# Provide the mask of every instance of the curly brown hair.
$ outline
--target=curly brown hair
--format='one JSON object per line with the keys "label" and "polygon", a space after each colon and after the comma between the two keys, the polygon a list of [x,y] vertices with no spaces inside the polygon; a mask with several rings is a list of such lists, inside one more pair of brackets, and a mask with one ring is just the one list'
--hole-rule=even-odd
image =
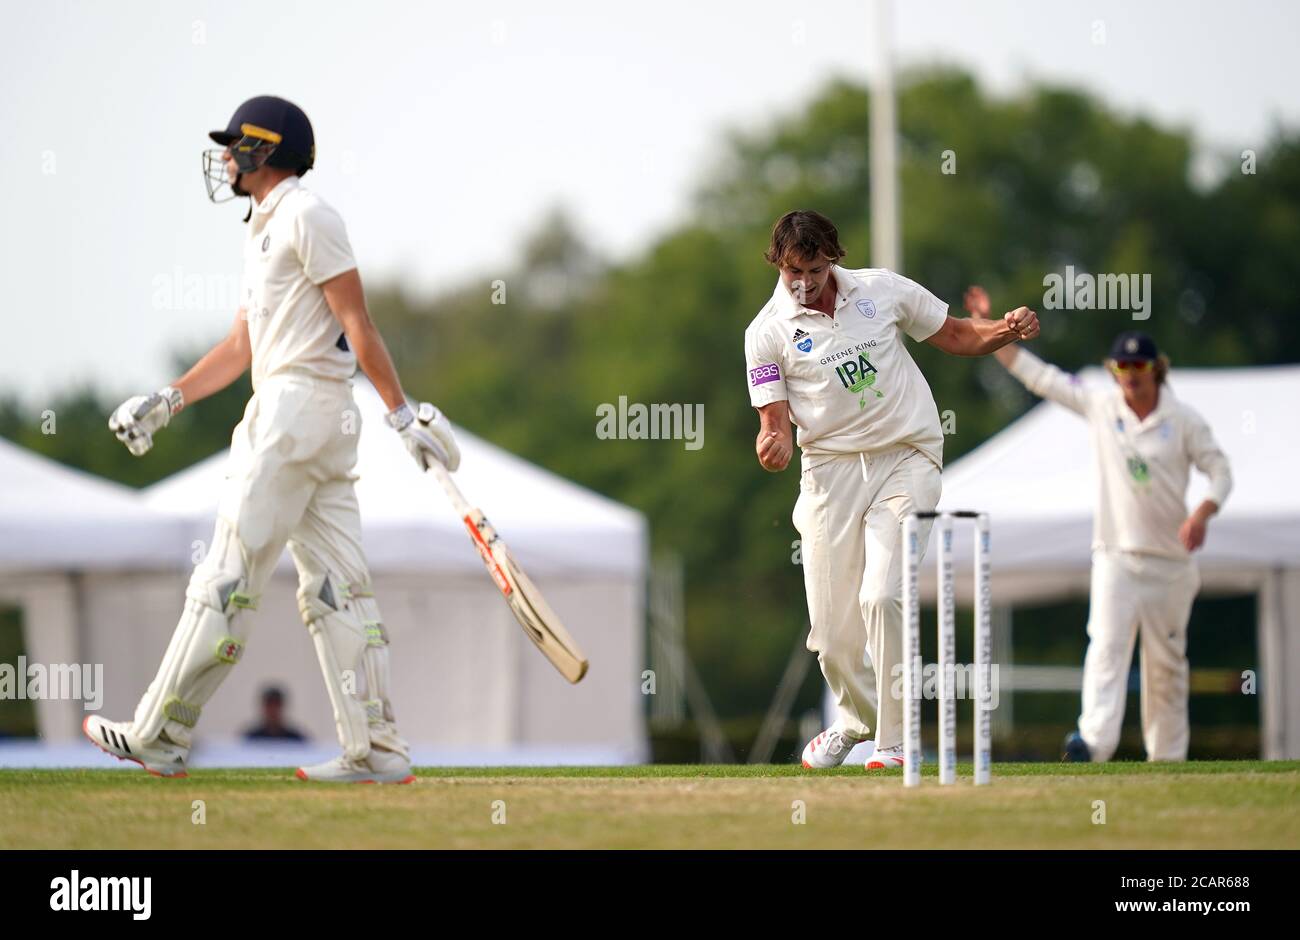
{"label": "curly brown hair", "polygon": [[840,244],[836,226],[825,216],[813,210],[792,210],[778,219],[772,230],[770,246],[763,256],[769,263],[778,267],[791,258],[820,259],[836,262],[845,256],[846,252]]}

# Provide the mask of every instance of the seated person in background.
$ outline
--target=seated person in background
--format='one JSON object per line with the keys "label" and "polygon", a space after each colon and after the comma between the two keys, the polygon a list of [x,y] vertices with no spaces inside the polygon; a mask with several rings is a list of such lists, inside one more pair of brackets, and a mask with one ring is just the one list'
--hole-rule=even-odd
{"label": "seated person in background", "polygon": [[304,734],[284,722],[284,712],[285,694],[279,687],[269,686],[263,690],[261,698],[261,722],[245,731],[244,736],[245,740],[265,740],[272,739],[302,741],[308,740]]}

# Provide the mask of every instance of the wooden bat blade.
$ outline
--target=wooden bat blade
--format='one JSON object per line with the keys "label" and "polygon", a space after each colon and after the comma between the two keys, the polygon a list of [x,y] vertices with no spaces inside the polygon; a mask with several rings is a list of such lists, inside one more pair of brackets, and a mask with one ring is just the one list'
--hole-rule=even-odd
{"label": "wooden bat blade", "polygon": [[568,681],[575,684],[585,676],[588,668],[588,660],[539,591],[514,560],[505,544],[479,509],[471,509],[464,519],[467,529],[489,573],[506,600],[514,616],[529,638]]}
{"label": "wooden bat blade", "polygon": [[517,565],[504,544],[499,539],[493,552],[512,583],[513,589],[507,599],[516,619],[529,637],[568,681],[575,684],[585,676],[589,664],[579,646],[547,603],[539,590]]}

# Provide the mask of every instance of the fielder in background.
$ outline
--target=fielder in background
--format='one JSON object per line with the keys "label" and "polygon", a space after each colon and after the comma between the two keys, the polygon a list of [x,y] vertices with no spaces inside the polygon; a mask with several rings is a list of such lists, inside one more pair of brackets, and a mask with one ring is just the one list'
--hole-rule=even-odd
{"label": "fielder in background", "polygon": [[[1183,761],[1189,746],[1187,624],[1200,581],[1192,553],[1204,544],[1209,519],[1221,509],[1232,487],[1229,463],[1201,415],[1175,397],[1168,384],[1169,362],[1149,336],[1128,331],[1115,338],[1106,365],[1116,383],[1107,389],[1089,389],[1076,378],[1020,349],[999,350],[996,358],[1033,393],[1067,407],[1088,420],[1099,489],[1094,526],[1090,604],[1079,728],[1065,739],[1065,760],[1106,761],[1112,757],[1119,742],[1135,639],[1141,627],[1141,706],[1144,744],[1149,761]],[[1210,495],[1188,515],[1186,491],[1192,465],[1211,479]],[[963,299],[973,318],[986,318],[991,307],[984,289],[972,286]]]}
{"label": "fielder in background", "polygon": [[128,723],[90,717],[82,728],[99,747],[161,776],[184,776],[194,730],[204,706],[242,655],[260,593],[287,543],[299,575],[298,606],[318,656],[343,751],[339,758],[297,771],[301,779],[341,782],[410,782],[409,747],[398,732],[389,698],[389,641],[370,587],[353,482],[360,425],[350,380],[359,363],[390,410],[386,418],[423,470],[435,460],[454,471],[460,456],[447,419],[430,406],[417,418],[406,399],[386,347],[370,319],[351,247],[340,214],[298,182],[314,163],[314,135],[306,113],[288,101],[264,95],[241,104],[226,128],[209,134],[222,148],[204,153],[206,186],[214,203],[241,196],[250,198],[241,305],[228,335],[180,379],[153,395],[131,398],[114,412],[109,426],[137,457],[150,449],[154,435],[180,410],[228,386],[251,366],[254,393],[232,437],[229,463],[212,543],[190,578],[183,612],[157,674]]}
{"label": "fielder in background", "polygon": [[[785,469],[793,454],[791,423],[797,426],[802,468],[793,522],[799,532],[811,629],[806,646],[815,653],[838,708],[837,720],[804,747],[803,766],[822,769],[840,765],[854,745],[870,736],[869,716],[875,715],[875,751],[866,769],[902,767],[902,700],[889,692],[902,675],[902,520],[913,512],[934,510],[940,497],[943,435],[931,390],[906,348],[905,336],[959,356],[981,356],[1038,333],[1037,314],[1021,306],[998,321],[950,318],[947,305],[909,279],[884,269],[848,270],[837,264],[845,255],[832,221],[813,211],[793,211],[777,220],[765,258],[780,271],[772,297],[745,331],[749,394],[762,422],[755,449],[761,466],[774,473]],[[932,522],[926,519],[919,534],[924,545]]]}

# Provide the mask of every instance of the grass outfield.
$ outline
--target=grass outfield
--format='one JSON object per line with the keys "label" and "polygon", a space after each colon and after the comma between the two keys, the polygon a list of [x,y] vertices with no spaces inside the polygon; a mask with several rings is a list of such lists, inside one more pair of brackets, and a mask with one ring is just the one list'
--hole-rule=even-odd
{"label": "grass outfield", "polygon": [[[418,782],[407,786],[346,786],[302,783],[287,770],[198,770],[184,780],[160,780],[134,770],[0,770],[0,849],[233,848],[843,848],[1300,848],[1300,762],[1223,761],[1180,764],[1112,763],[1103,765],[995,764],[993,786],[976,790],[964,765],[958,787],[941,788],[930,771],[919,790],[904,790],[900,770],[868,776],[858,767],[813,773],[794,766],[658,766],[598,768],[430,768],[418,770]],[[194,800],[203,800],[206,823],[194,824]],[[1096,801],[1104,801],[1105,823],[1098,824]],[[795,824],[798,802],[803,806],[804,822]]]}

